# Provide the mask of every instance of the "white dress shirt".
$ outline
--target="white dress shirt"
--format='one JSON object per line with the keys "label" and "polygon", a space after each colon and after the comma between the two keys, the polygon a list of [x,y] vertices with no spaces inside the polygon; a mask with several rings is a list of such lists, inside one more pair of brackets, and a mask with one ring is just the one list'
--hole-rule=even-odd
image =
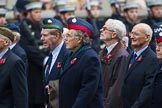
{"label": "white dress shirt", "polygon": [[[52,55],[53,55],[51,64],[49,74],[50,74],[52,68],[58,56],[63,45],[64,41],[63,41],[52,51]],[[46,69],[45,70],[48,68],[46,66]],[[46,72],[47,71],[45,71],[45,72]]]}

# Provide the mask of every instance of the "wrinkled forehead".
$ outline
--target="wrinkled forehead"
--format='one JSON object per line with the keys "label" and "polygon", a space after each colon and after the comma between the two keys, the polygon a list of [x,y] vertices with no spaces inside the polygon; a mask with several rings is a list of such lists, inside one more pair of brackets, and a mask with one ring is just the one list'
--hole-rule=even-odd
{"label": "wrinkled forehead", "polygon": [[135,25],[132,30],[133,31],[140,32],[144,32],[144,27],[146,26],[142,25],[138,24],[139,25]]}
{"label": "wrinkled forehead", "polygon": [[66,33],[69,35],[74,35],[75,31],[74,29],[68,29],[70,30]]}

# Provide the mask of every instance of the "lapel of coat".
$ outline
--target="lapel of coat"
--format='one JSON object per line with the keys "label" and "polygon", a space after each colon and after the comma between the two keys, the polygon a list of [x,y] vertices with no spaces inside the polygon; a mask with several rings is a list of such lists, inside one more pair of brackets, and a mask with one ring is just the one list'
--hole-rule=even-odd
{"label": "lapel of coat", "polygon": [[67,53],[67,56],[69,52],[68,51],[66,48],[65,42],[62,47],[56,60],[53,66],[49,75],[49,80],[52,76],[52,74],[60,73],[61,75],[60,71],[61,73],[61,70],[66,58],[65,58]]}
{"label": "lapel of coat", "polygon": [[[130,57],[129,56],[129,61],[127,65],[127,70],[125,79],[128,77],[137,66],[137,64],[138,66],[140,62],[144,59],[146,58],[144,57],[148,55],[147,54],[150,49],[149,47],[144,51],[143,51],[141,55],[139,55],[135,62],[129,67],[129,65],[132,55],[133,57],[133,51],[132,53]],[[141,61],[138,61],[139,57],[143,57],[141,59]]]}
{"label": "lapel of coat", "polygon": [[[76,60],[74,64],[69,64],[63,71],[61,75],[61,76],[65,74],[67,71],[68,70],[72,67],[75,66],[81,57],[83,52],[79,53],[76,57],[75,56]],[[74,59],[74,58],[73,57],[73,59]],[[71,60],[72,60],[72,59],[71,58]]]}
{"label": "lapel of coat", "polygon": [[100,52],[99,56],[102,62],[109,65],[110,63],[111,65],[112,59],[120,48],[122,47],[121,43],[119,42],[108,55],[105,56],[104,52],[106,47]]}
{"label": "lapel of coat", "polygon": [[71,67],[75,66],[80,59],[83,54],[84,52],[85,54],[85,50],[86,51],[90,48],[86,49],[83,51],[82,51],[76,55],[76,56],[69,61],[72,62],[70,61],[76,58],[75,63],[74,64],[70,64],[65,67],[61,75],[62,77]]}
{"label": "lapel of coat", "polygon": [[0,67],[4,66],[4,65],[8,59],[9,56],[11,52],[9,48],[8,50],[4,55],[1,60],[4,60],[4,63],[2,63],[1,62]]}

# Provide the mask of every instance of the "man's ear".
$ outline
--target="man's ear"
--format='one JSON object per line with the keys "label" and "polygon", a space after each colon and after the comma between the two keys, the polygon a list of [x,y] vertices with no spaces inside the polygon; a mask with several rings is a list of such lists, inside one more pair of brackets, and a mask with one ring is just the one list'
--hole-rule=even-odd
{"label": "man's ear", "polygon": [[8,46],[10,42],[8,39],[4,39],[3,43],[4,43],[5,46]]}
{"label": "man's ear", "polygon": [[149,41],[150,39],[150,35],[146,35],[145,37],[146,41]]}
{"label": "man's ear", "polygon": [[81,37],[80,37],[76,40],[78,40],[78,43],[82,43],[83,38]]}
{"label": "man's ear", "polygon": [[113,32],[111,37],[113,38],[111,39],[117,38],[117,35],[119,35],[115,32]]}
{"label": "man's ear", "polygon": [[16,35],[14,35],[14,43],[16,40]]}

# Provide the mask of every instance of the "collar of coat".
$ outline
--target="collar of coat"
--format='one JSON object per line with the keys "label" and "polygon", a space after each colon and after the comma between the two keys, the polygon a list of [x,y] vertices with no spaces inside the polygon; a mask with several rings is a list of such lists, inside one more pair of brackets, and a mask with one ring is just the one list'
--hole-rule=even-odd
{"label": "collar of coat", "polygon": [[106,47],[100,51],[99,56],[101,61],[106,64],[110,64],[112,59],[117,52],[122,46],[120,42],[113,48],[113,49],[110,53],[106,55],[104,54],[105,50]]}

